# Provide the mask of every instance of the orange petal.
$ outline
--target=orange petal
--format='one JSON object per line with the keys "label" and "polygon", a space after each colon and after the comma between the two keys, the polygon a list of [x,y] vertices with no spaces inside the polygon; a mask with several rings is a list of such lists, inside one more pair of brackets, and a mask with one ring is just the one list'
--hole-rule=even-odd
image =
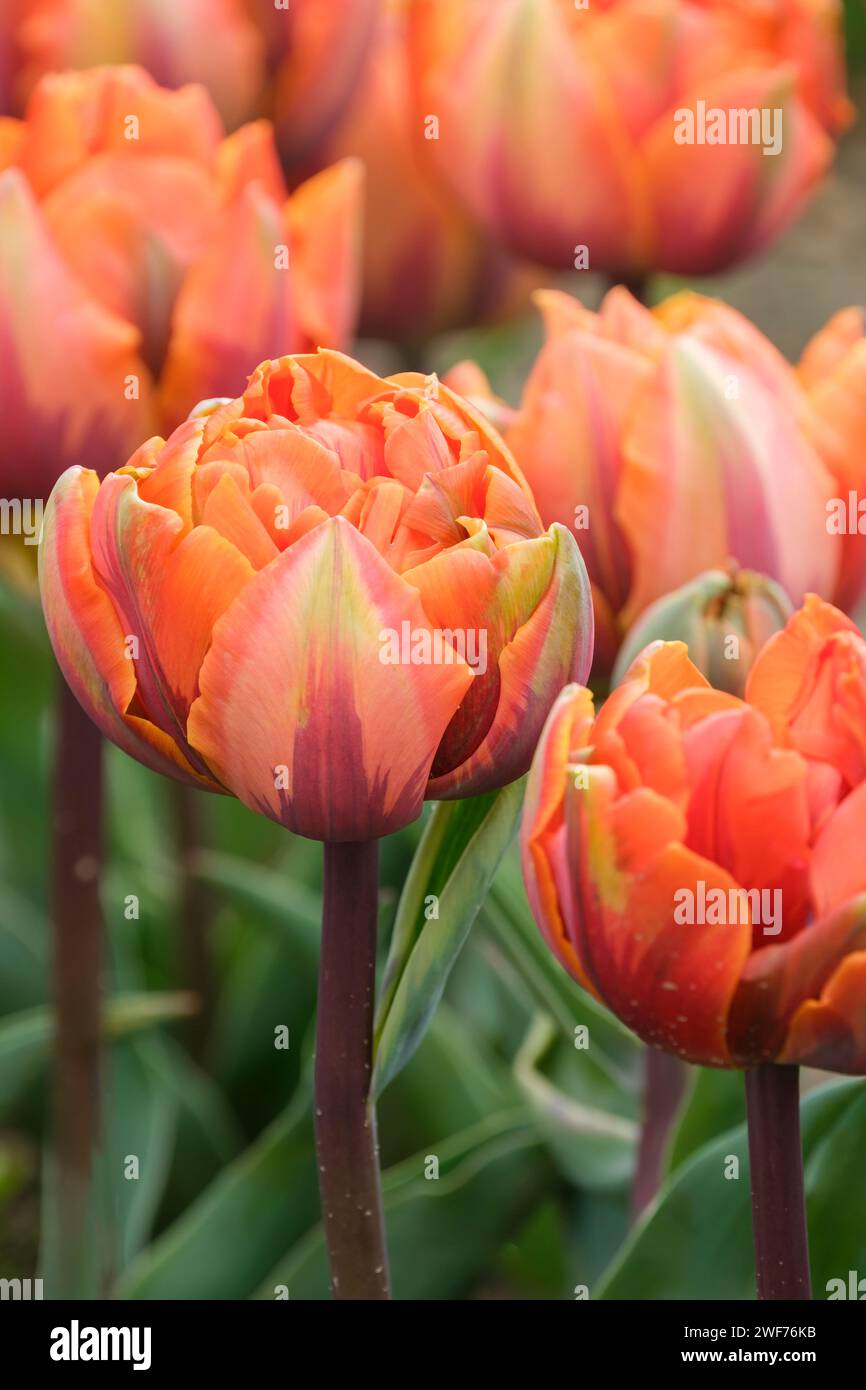
{"label": "orange petal", "polygon": [[379,659],[391,650],[382,637],[390,629],[399,641],[404,621],[412,631],[434,635],[416,592],[382,560],[373,546],[339,516],[322,523],[258,574],[215,627],[214,640],[200,673],[200,696],[189,713],[189,739],[244,803],[297,832],[321,840],[374,839],[410,823],[420,812],[430,767],[442,733],[473,678],[464,662],[417,664]]}
{"label": "orange petal", "polygon": [[57,660],[70,686],[85,711],[109,739],[149,768],[192,784],[220,790],[211,778],[200,775],[189,763],[175,740],[145,717],[128,713],[136,694],[136,673],[133,661],[128,658],[127,635],[107,593],[94,575],[90,550],[90,522],[100,483],[94,473],[73,467],[59,480],[46,510],[40,554],[40,585],[46,622]]}

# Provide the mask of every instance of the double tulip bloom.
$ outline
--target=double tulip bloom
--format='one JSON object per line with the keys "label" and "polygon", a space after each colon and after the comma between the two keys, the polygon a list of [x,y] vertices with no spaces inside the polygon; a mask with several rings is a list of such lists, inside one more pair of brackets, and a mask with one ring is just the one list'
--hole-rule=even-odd
{"label": "double tulip bloom", "polygon": [[[504,414],[506,438],[533,490],[545,525],[555,520],[574,528],[591,578],[596,609],[598,669],[609,669],[624,633],[648,606],[711,567],[725,569],[730,561],[772,578],[797,605],[810,590],[850,610],[866,586],[866,538],[849,519],[849,498],[866,478],[866,345],[859,311],[843,311],[813,340],[796,370],[746,318],[723,304],[686,291],[649,311],[620,286],[607,294],[597,314],[567,295],[549,290],[537,296],[545,317],[546,341],[530,373],[518,411]],[[484,383],[465,364],[447,378],[483,399]]]}
{"label": "double tulip bloom", "polygon": [[32,94],[24,121],[0,120],[0,412],[5,423],[0,472],[6,495],[45,496],[63,467],[81,462],[101,474],[120,463],[150,432],[173,429],[200,399],[241,390],[251,364],[273,354],[321,345],[343,347],[353,330],[357,305],[361,170],[351,161],[322,172],[288,198],[268,125],[259,121],[226,138],[215,109],[202,87],[165,91],[137,68],[108,68],[46,77]]}
{"label": "double tulip bloom", "polygon": [[562,693],[549,718],[532,766],[523,826],[524,871],[530,900],[546,940],[567,970],[648,1043],[705,1066],[748,1067],[766,1063],[804,1064],[852,1074],[866,1071],[866,865],[866,642],[852,622],[831,606],[812,596],[759,654],[742,699],[712,689],[690,662],[682,643],[658,643],[647,649],[596,716],[589,691],[575,687]]}
{"label": "double tulip bloom", "polygon": [[101,484],[95,473],[76,466],[59,479],[46,513],[40,559],[43,605],[57,660],[81,704],[108,737],[150,767],[208,789],[232,792],[252,808],[309,837],[329,841],[373,839],[404,826],[418,815],[424,798],[462,797],[501,786],[525,773],[552,702],[567,680],[586,678],[592,654],[592,614],[588,581],[575,541],[560,525],[543,531],[531,494],[505,445],[483,418],[435,379],[408,374],[383,380],[335,351],[267,361],[252,374],[243,397],[201,410],[168,438],[154,438]]}
{"label": "double tulip bloom", "polygon": [[[712,272],[760,249],[791,221],[832,158],[833,138],[850,118],[844,93],[839,0],[766,0],[758,5],[729,0],[536,0],[417,0],[413,7],[413,57],[422,113],[438,113],[442,136],[435,147],[443,171],[471,207],[512,250],[551,267],[572,267],[578,244],[588,249],[590,267],[623,277],[660,269],[685,274]],[[749,113],[750,130],[731,140],[729,113]],[[722,123],[727,136],[723,144],[715,138]]]}

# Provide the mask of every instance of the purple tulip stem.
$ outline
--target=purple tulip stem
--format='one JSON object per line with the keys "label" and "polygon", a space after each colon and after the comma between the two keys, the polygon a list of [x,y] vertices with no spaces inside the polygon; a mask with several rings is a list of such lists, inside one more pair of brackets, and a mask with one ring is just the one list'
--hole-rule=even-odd
{"label": "purple tulip stem", "polygon": [[745,1070],[757,1294],[760,1300],[811,1300],[811,1287],[800,1130],[799,1067],[767,1064]]}
{"label": "purple tulip stem", "polygon": [[173,800],[180,885],[180,932],[183,957],[182,977],[197,1001],[196,1011],[186,1024],[186,1039],[191,1056],[201,1064],[206,1060],[214,1009],[214,996],[209,937],[210,905],[206,887],[193,870],[193,861],[202,844],[200,806],[201,793],[186,784],[172,782],[170,788]]}
{"label": "purple tulip stem", "polygon": [[57,1198],[61,1259],[58,1277],[64,1287],[51,1291],[55,1298],[75,1294],[87,1236],[87,1222],[94,1157],[100,1141],[101,1013],[103,952],[103,921],[99,894],[102,846],[102,737],[63,680],[59,687],[53,835],[53,961],[56,1028],[54,1050],[54,1109]]}
{"label": "purple tulip stem", "polygon": [[324,844],[324,892],[315,1056],[315,1131],[323,1225],[328,1250],[333,1296],[338,1299],[381,1300],[390,1296],[375,1117],[369,1094],[371,1077],[378,905],[378,841]]}
{"label": "purple tulip stem", "polygon": [[677,1056],[648,1047],[645,1058],[644,1103],[643,1120],[631,1197],[632,1216],[635,1220],[654,1198],[662,1180],[667,1146],[672,1127],[685,1091],[688,1073],[686,1064]]}

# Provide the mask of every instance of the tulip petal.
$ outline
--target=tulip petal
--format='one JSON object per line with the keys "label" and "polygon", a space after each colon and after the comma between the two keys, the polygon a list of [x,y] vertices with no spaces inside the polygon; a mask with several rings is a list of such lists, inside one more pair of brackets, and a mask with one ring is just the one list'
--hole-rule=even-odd
{"label": "tulip petal", "polygon": [[[45,497],[60,471],[72,463],[86,464],[101,474],[123,463],[141,438],[152,432],[148,375],[138,354],[139,335],[133,327],[108,313],[84,291],[57,255],[26,182],[15,169],[0,175],[0,412],[4,434],[4,490],[9,496]],[[137,394],[129,392],[130,383],[137,383]]]}
{"label": "tulip petal", "polygon": [[[588,677],[593,647],[593,625],[588,576],[572,536],[561,526],[552,526],[546,536],[516,544],[496,553],[492,562],[481,556],[470,561],[474,567],[491,565],[500,575],[492,606],[484,613],[473,604],[478,595],[454,593],[449,618],[441,625],[454,627],[456,614],[462,614],[460,625],[488,630],[488,664],[503,641],[496,667],[475,680],[488,682],[489,702],[485,708],[486,732],[465,761],[452,765],[459,746],[464,753],[467,747],[458,723],[454,729],[455,745],[436,757],[443,771],[432,779],[427,795],[433,799],[448,799],[507,784],[527,771],[538,739],[556,693],[573,679],[582,684]],[[431,613],[446,590],[437,584],[426,584],[422,576],[421,590],[426,612]],[[413,572],[413,584],[426,572],[445,574],[436,562],[450,563],[446,554]],[[539,576],[549,574],[549,582],[538,599]],[[474,552],[464,551],[468,563]]]}
{"label": "tulip petal", "polygon": [[342,348],[348,347],[355,330],[359,310],[361,283],[361,234],[364,185],[364,168],[359,160],[345,159],[313,176],[294,191],[286,209],[297,326],[304,346]]}
{"label": "tulip petal", "polygon": [[419,664],[379,660],[386,630],[433,633],[416,591],[388,567],[373,546],[342,517],[325,521],[258,574],[215,626],[212,646],[200,671],[200,695],[189,714],[189,741],[244,803],[297,832],[321,840],[360,840],[380,837],[409,823],[420,813],[430,767],[442,733],[473,679],[465,661]]}
{"label": "tulip petal", "polygon": [[60,667],[80,705],[110,740],[151,769],[191,784],[221,790],[211,778],[199,774],[187,760],[177,743],[147,718],[131,713],[136,695],[135,664],[128,658],[125,632],[112,603],[93,571],[90,549],[90,524],[100,482],[93,472],[72,467],[57,483],[46,510],[40,554],[40,586],[49,634]]}
{"label": "tulip petal", "polygon": [[[739,919],[720,925],[675,918],[675,908],[690,901],[697,910],[701,894],[720,889],[726,896],[739,885],[726,871],[678,842],[671,812],[661,815],[662,800],[643,788],[617,800],[615,779],[609,769],[590,765],[585,785],[570,792],[566,802],[569,867],[575,895],[573,946],[602,1000],[647,1042],[706,1065],[731,1065],[727,1036],[728,1012],[751,947],[752,925]],[[645,816],[645,845],[639,844],[635,820]],[[637,806],[629,815],[628,801],[637,797]]]}
{"label": "tulip petal", "polygon": [[[623,620],[627,626],[654,600],[711,567],[725,568],[731,559],[777,580],[797,603],[808,589],[829,594],[836,580],[837,552],[825,524],[825,500],[832,492],[832,480],[789,412],[765,390],[749,367],[690,338],[674,337],[655,378],[638,397],[623,449],[627,460],[614,513],[629,543],[633,568],[632,590]],[[789,486],[783,497],[778,486],[778,458],[784,458]]]}

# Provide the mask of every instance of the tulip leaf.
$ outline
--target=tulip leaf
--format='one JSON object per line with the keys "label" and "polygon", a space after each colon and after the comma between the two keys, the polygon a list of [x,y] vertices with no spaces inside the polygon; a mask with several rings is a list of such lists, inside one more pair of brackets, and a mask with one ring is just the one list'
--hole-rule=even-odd
{"label": "tulip leaf", "polygon": [[[678,1167],[624,1244],[591,1296],[609,1299],[751,1299],[755,1296],[747,1133],[743,1124],[702,1147]],[[862,1158],[866,1142],[866,1082],[845,1080],[822,1085],[802,1099],[801,1112],[805,1183],[815,1297],[824,1298],[829,1279],[847,1277],[848,1270],[866,1270],[866,1188],[862,1180]]]}
{"label": "tulip leaf", "polygon": [[516,833],[523,797],[523,782],[517,782],[500,791],[464,801],[438,803],[427,823],[398,906],[388,960],[385,967],[377,1022],[372,1094],[376,1098],[408,1061],[420,1041],[442,995],[448,976],[465,942],[502,857]]}
{"label": "tulip leaf", "polygon": [[301,1089],[290,1107],[263,1132],[250,1148],[228,1165],[192,1205],[135,1260],[119,1283],[118,1294],[129,1299],[237,1299],[249,1296],[274,1264],[319,1218],[311,1107],[307,1090]]}
{"label": "tulip leaf", "polygon": [[[0,1116],[14,1103],[20,1094],[39,1078],[48,1058],[53,1029],[53,1014],[47,1006],[37,1006],[0,1019]],[[119,1039],[169,1020],[189,1015],[192,1007],[191,997],[183,992],[118,994],[107,1001],[104,1014],[104,1031],[107,1038]]]}
{"label": "tulip leaf", "polygon": [[[634,1099],[613,1088],[606,1076],[597,1073],[591,1049],[583,1050],[563,1046],[548,1015],[537,1015],[514,1062],[515,1077],[562,1172],[576,1186],[595,1191],[624,1185],[631,1177],[639,1134]],[[544,1065],[552,1065],[553,1075],[545,1074]],[[597,1103],[605,1100],[612,1109]]]}
{"label": "tulip leaf", "polygon": [[[454,1299],[465,1295],[489,1264],[504,1239],[535,1206],[540,1195],[550,1186],[551,1171],[532,1128],[527,1125],[524,1110],[495,1113],[481,1123],[403,1161],[383,1174],[383,1199],[389,1251],[393,1296],[397,1300]],[[263,1281],[255,1297],[272,1300],[286,1290],[290,1300],[318,1300],[330,1297],[327,1257],[320,1224],[315,1226]]]}

